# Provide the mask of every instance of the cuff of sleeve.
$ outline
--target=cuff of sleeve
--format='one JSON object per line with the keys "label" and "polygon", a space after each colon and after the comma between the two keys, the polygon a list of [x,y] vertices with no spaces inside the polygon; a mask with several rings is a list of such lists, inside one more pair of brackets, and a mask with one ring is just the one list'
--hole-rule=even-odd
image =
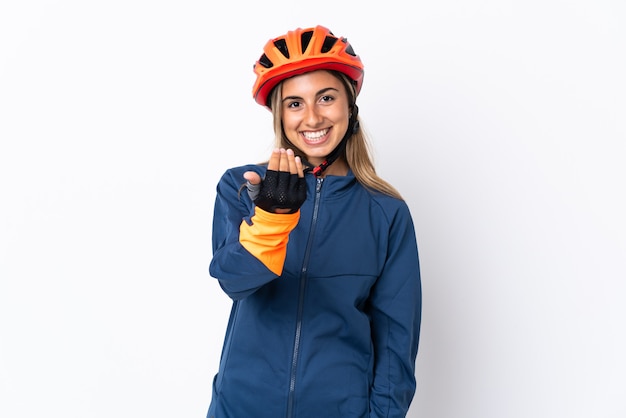
{"label": "cuff of sleeve", "polygon": [[295,227],[299,221],[300,211],[292,214],[281,214],[271,213],[257,207],[255,207],[255,214],[249,219],[253,224],[248,224],[244,219],[240,226],[240,235],[239,240],[242,246],[265,265],[269,270],[278,275],[282,274],[286,253],[289,234]]}

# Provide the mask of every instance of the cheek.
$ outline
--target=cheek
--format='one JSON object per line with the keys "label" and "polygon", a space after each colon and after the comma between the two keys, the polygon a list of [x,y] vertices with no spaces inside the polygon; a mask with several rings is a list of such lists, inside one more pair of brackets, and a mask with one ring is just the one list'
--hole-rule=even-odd
{"label": "cheek", "polygon": [[293,131],[297,130],[298,125],[298,121],[294,118],[290,117],[283,117],[282,120],[282,125],[284,130],[287,131]]}
{"label": "cheek", "polygon": [[346,120],[346,123],[349,118],[349,109],[345,109],[341,108],[343,109],[329,109],[329,111],[326,116],[329,120],[333,120],[336,123],[342,123]]}

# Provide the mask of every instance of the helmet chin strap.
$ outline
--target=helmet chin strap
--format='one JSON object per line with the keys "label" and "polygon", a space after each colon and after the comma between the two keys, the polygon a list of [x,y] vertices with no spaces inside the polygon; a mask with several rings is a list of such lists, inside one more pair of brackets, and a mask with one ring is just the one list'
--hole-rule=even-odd
{"label": "helmet chin strap", "polygon": [[327,168],[341,155],[345,148],[349,138],[359,130],[359,123],[357,119],[358,113],[358,108],[356,104],[353,104],[347,129],[344,136],[338,145],[331,153],[327,155],[323,162],[316,167],[314,167],[305,159],[301,157],[303,162],[306,167],[304,170],[305,173],[312,172],[316,177],[320,177]]}

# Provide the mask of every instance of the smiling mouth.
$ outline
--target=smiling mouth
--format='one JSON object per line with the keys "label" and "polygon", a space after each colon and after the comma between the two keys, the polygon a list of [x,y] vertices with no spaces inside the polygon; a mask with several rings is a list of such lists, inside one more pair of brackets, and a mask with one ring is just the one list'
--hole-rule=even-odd
{"label": "smiling mouth", "polygon": [[302,134],[307,141],[307,142],[312,143],[321,142],[324,137],[325,137],[329,130],[328,128],[321,130],[312,132],[310,131],[302,132]]}

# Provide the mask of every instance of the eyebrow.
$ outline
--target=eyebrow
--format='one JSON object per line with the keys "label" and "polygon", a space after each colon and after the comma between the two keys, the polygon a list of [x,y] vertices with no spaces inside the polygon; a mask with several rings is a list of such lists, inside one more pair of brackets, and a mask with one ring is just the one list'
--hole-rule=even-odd
{"label": "eyebrow", "polygon": [[[316,97],[326,93],[331,90],[336,92],[339,93],[339,90],[335,88],[331,87],[327,87],[320,90],[316,93]],[[295,100],[302,99],[302,97],[296,96],[288,96],[284,98],[283,97],[282,102],[289,100]]]}

